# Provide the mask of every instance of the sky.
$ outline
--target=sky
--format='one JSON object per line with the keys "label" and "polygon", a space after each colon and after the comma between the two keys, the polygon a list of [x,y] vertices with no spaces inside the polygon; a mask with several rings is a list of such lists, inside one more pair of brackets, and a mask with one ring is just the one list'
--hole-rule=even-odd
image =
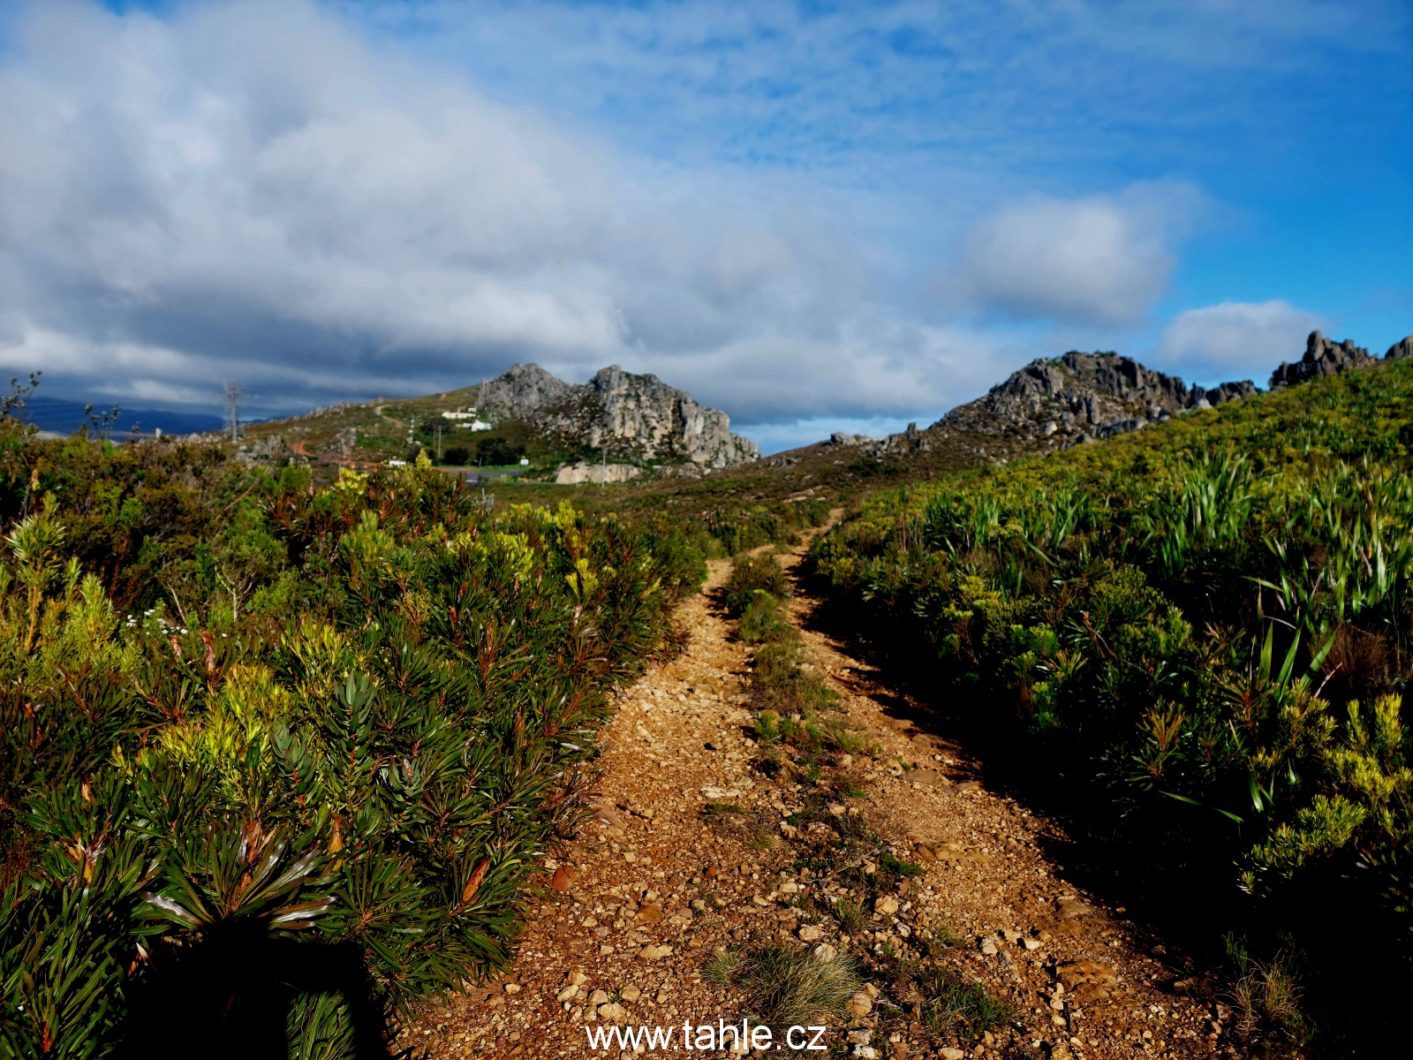
{"label": "sky", "polygon": [[1312,328],[1381,352],[1413,327],[1413,7],[1402,0],[1145,0],[1144,4],[1025,0],[614,3],[561,0],[163,0],[151,3],[0,0],[0,372],[44,371],[42,393],[133,406],[220,412],[224,383],[240,382],[253,415],[281,415],[347,399],[431,393],[466,385],[530,360],[573,382],[610,363],[658,376],[718,408],[768,453],[846,430],[877,435],[935,419],[1036,357],[1112,349],[1195,382],[1267,378],[1278,361],[1298,358]]}

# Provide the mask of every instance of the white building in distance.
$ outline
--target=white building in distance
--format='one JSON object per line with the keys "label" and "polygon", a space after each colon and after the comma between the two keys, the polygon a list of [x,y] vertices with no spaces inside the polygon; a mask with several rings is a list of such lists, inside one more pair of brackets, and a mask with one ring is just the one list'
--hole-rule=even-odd
{"label": "white building in distance", "polygon": [[458,428],[475,431],[491,429],[491,424],[478,418],[477,410],[473,408],[468,410],[454,411],[442,411],[441,416],[446,419],[453,421]]}

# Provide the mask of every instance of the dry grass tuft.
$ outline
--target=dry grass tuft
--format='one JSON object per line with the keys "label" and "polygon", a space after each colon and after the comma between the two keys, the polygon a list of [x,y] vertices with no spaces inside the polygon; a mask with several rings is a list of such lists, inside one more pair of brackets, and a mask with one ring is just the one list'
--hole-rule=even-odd
{"label": "dry grass tuft", "polygon": [[768,947],[751,951],[741,961],[732,978],[746,993],[748,1010],[756,1020],[775,1029],[836,1021],[843,1017],[847,1001],[861,984],[852,962],[845,956],[817,957],[809,951],[782,947]]}

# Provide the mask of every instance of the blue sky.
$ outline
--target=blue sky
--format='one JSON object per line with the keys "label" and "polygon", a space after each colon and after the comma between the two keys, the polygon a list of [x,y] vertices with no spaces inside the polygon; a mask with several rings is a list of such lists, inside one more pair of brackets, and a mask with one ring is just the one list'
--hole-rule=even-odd
{"label": "blue sky", "polygon": [[0,27],[0,183],[0,368],[44,367],[51,390],[140,404],[216,405],[222,380],[235,377],[269,413],[379,393],[419,393],[462,385],[527,359],[579,380],[607,362],[656,373],[720,408],[769,451],[847,429],[876,433],[934,419],[1034,357],[1078,349],[1114,349],[1196,381],[1265,377],[1315,326],[1380,352],[1413,327],[1413,19],[1405,2],[905,2],[884,4],[447,2],[59,3],[5,5]]}

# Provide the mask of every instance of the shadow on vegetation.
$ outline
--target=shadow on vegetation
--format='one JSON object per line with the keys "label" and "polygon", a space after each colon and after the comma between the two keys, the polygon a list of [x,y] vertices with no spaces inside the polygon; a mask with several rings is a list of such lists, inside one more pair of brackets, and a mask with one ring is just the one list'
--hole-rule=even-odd
{"label": "shadow on vegetation", "polygon": [[[1193,908],[1191,882],[1212,869],[1194,864],[1158,863],[1121,842],[1107,819],[1113,816],[1112,806],[1096,804],[1079,785],[1052,778],[1050,769],[1035,761],[1030,752],[1006,740],[966,711],[956,709],[921,659],[888,652],[887,645],[877,643],[846,609],[828,601],[827,588],[815,582],[804,564],[794,572],[800,595],[812,605],[803,618],[804,626],[831,638],[843,651],[860,662],[857,679],[870,686],[867,693],[890,716],[956,744],[969,761],[961,769],[988,787],[1066,825],[1067,837],[1048,829],[1037,836],[1044,852],[1071,881],[1125,907],[1141,924],[1164,933],[1190,929],[1197,914],[1208,925],[1237,911],[1214,909],[1210,903]],[[1173,901],[1175,895],[1186,895],[1189,901]]]}
{"label": "shadow on vegetation", "polygon": [[133,995],[118,1056],[148,1059],[200,1056],[211,1058],[293,1058],[293,1043],[300,1041],[299,1028],[291,1025],[297,1003],[306,998],[326,998],[330,1004],[342,1003],[339,1023],[349,1034],[347,1052],[333,1051],[360,1060],[389,1060],[396,1055],[389,1049],[387,1020],[356,943],[319,943],[272,938],[262,924],[211,931],[203,941],[162,963]]}

